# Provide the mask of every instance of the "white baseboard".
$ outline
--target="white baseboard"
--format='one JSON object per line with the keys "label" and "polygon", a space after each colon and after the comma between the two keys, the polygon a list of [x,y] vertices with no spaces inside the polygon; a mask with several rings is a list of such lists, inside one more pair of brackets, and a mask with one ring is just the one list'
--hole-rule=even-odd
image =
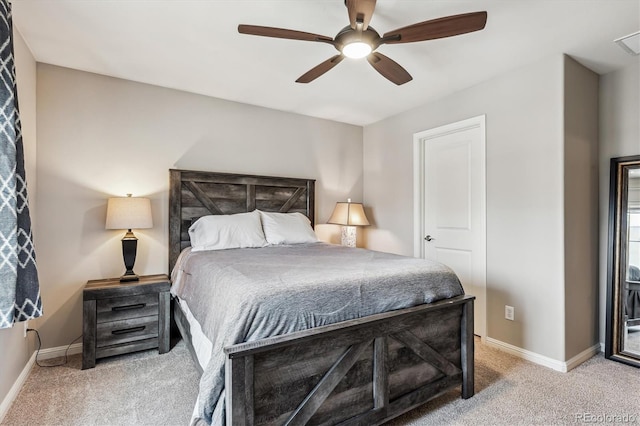
{"label": "white baseboard", "polygon": [[[36,361],[36,352],[35,350],[19,376],[16,380],[8,393],[0,405],[0,423],[2,422],[12,404],[25,382],[32,368]],[[82,352],[82,343],[77,343],[70,346],[67,353],[67,345],[58,347],[43,349],[38,352],[38,360],[50,359],[64,356],[65,352],[69,355],[77,354]]]}
{"label": "white baseboard", "polygon": [[567,372],[576,367],[596,354],[600,351],[600,345],[599,343],[585,350],[567,361],[560,361],[532,352],[504,342],[488,337],[487,336],[486,341],[488,345],[499,349],[518,357],[561,372]]}
{"label": "white baseboard", "polygon": [[0,423],[2,422],[13,402],[17,396],[22,387],[26,380],[32,368],[35,363],[35,358],[36,353],[35,350],[27,363],[0,405]]}
{"label": "white baseboard", "polygon": [[568,366],[566,371],[569,371],[581,364],[600,352],[600,344],[598,343],[591,347],[586,349],[580,353],[570,359],[564,363]]}
{"label": "white baseboard", "polygon": [[66,351],[67,355],[78,354],[82,352],[82,343],[75,343],[70,346],[67,353],[67,345],[58,347],[43,349],[39,351],[38,360],[53,359],[51,358],[64,357]]}

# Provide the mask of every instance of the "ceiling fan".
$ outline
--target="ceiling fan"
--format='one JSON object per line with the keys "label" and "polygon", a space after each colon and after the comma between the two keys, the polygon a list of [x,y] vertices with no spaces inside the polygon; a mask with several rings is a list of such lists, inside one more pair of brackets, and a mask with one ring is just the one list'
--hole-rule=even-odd
{"label": "ceiling fan", "polygon": [[376,4],[376,0],[345,0],[345,4],[348,10],[350,25],[345,27],[333,38],[321,35],[299,31],[279,28],[240,24],[238,28],[239,33],[269,37],[327,43],[333,45],[340,53],[321,63],[304,74],[295,81],[299,83],[309,83],[333,68],[346,57],[357,58],[367,57],[368,62],[383,76],[395,84],[400,85],[412,80],[411,75],[400,65],[388,57],[375,51],[381,44],[388,44],[409,43],[448,37],[481,30],[485,27],[487,16],[486,11],[454,15],[426,21],[400,28],[386,33],[381,37],[378,32],[369,26]]}

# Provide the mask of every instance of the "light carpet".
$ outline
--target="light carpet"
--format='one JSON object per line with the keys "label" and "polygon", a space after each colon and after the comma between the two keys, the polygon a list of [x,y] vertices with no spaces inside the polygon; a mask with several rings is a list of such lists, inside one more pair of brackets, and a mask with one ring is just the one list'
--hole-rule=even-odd
{"label": "light carpet", "polygon": [[[539,425],[595,423],[640,423],[640,369],[606,360],[599,354],[568,373],[562,373],[525,361],[476,341],[476,396],[463,401],[458,391],[452,391],[390,422],[390,426],[445,425]],[[80,355],[71,356],[68,365],[52,368],[35,367],[1,425],[188,425],[197,392],[198,375],[184,343],[180,343],[167,354],[158,355],[156,350],[98,360],[96,368],[82,371]]]}

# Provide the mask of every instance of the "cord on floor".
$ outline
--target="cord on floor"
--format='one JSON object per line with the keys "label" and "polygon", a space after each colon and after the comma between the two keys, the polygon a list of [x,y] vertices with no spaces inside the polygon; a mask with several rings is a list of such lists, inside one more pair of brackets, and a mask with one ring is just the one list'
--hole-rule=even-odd
{"label": "cord on floor", "polygon": [[38,358],[39,353],[41,349],[41,339],[38,330],[34,329],[27,328],[27,332],[31,331],[35,332],[37,337],[38,343],[38,348],[36,352],[35,363],[40,367],[54,367],[61,366],[67,364],[68,360],[68,351],[71,345],[82,337],[82,335],[79,336],[70,343],[67,347],[65,351],[64,358],[64,362],[58,364],[48,365],[43,365],[39,363]]}

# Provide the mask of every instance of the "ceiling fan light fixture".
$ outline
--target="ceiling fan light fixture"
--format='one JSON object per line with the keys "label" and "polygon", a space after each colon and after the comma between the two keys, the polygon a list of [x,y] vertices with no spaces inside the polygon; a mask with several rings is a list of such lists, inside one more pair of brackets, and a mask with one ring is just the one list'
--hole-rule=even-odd
{"label": "ceiling fan light fixture", "polygon": [[242,34],[325,43],[332,45],[339,53],[314,67],[297,79],[296,83],[309,83],[329,71],[345,58],[366,58],[369,63],[379,74],[396,85],[402,85],[412,80],[411,75],[400,65],[388,57],[376,51],[379,46],[386,44],[411,43],[450,37],[484,29],[487,19],[487,12],[485,11],[452,15],[420,22],[384,33],[382,37],[369,23],[374,12],[376,0],[344,0],[348,11],[350,24],[341,29],[333,39],[327,36],[282,28],[240,24],[237,31]]}
{"label": "ceiling fan light fixture", "polygon": [[371,53],[372,49],[371,45],[362,41],[354,41],[343,46],[342,53],[347,57],[356,59],[365,57]]}

